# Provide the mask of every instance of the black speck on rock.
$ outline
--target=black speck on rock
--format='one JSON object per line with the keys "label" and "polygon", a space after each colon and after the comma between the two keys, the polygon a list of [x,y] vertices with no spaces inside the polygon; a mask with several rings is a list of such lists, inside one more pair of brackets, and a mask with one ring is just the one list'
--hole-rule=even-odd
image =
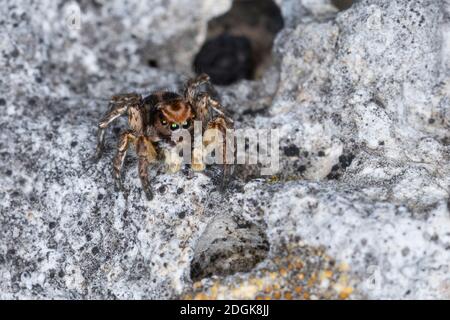
{"label": "black speck on rock", "polygon": [[158,190],[160,194],[164,194],[165,193],[167,189],[166,186],[163,185],[159,187]]}
{"label": "black speck on rock", "polygon": [[346,155],[343,155],[339,156],[339,162],[342,168],[343,169],[344,169],[351,165],[352,162],[354,158],[354,155],[350,153]]}
{"label": "black speck on rock", "polygon": [[290,146],[284,148],[284,152],[286,156],[291,157],[297,156],[298,157],[300,153],[300,151],[298,147],[294,145],[290,145]]}
{"label": "black speck on rock", "polygon": [[247,229],[251,227],[252,225],[249,221],[238,219],[240,220],[236,220],[236,222],[237,228],[242,229]]}
{"label": "black speck on rock", "polygon": [[93,247],[92,250],[92,254],[96,255],[97,254],[99,253],[99,248],[97,247]]}
{"label": "black speck on rock", "polygon": [[433,234],[435,235],[431,236],[430,241],[435,242],[437,242],[439,240],[439,236],[437,234]]}
{"label": "black speck on rock", "polygon": [[318,152],[318,156],[320,157],[324,157],[325,156],[325,152],[321,150],[321,151]]}
{"label": "black speck on rock", "polygon": [[2,98],[0,98],[0,106],[2,106],[6,105],[6,100]]}
{"label": "black speck on rock", "polygon": [[119,135],[121,130],[120,127],[114,127],[112,130],[115,135]]}
{"label": "black speck on rock", "polygon": [[17,48],[15,49],[11,52],[11,57],[13,58],[17,58],[20,54],[19,50]]}
{"label": "black speck on rock", "polygon": [[30,97],[27,102],[29,107],[33,107],[36,106],[36,98],[34,97]]}
{"label": "black speck on rock", "polygon": [[298,172],[301,173],[305,172],[306,170],[306,166],[304,165],[300,165],[298,168]]}
{"label": "black speck on rock", "polygon": [[331,180],[335,180],[339,179],[340,175],[338,172],[334,171],[330,172],[327,176],[327,179]]}
{"label": "black speck on rock", "polygon": [[15,191],[11,192],[11,196],[15,198],[19,196],[20,196],[20,192],[17,190],[13,190]]}
{"label": "black speck on rock", "polygon": [[149,59],[147,62],[148,66],[152,68],[158,68],[158,64],[157,60],[153,59]]}

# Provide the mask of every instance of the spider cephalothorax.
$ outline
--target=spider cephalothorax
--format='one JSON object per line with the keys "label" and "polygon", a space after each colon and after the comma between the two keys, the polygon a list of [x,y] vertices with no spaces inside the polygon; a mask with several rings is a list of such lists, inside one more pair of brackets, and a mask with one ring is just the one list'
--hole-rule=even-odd
{"label": "spider cephalothorax", "polygon": [[196,116],[192,106],[186,101],[183,98],[179,97],[164,100],[164,94],[162,94],[161,100],[156,109],[150,120],[151,127],[147,128],[148,133],[151,133],[153,127],[158,135],[163,138],[170,138],[174,131],[181,129],[191,130],[193,122]]}
{"label": "spider cephalothorax", "polygon": [[[201,121],[203,129],[214,128],[224,133],[227,128],[231,128],[233,122],[224,115],[221,105],[216,99],[212,98],[208,92],[200,92],[199,87],[204,84],[210,85],[208,76],[203,74],[186,82],[183,94],[166,91],[157,92],[144,97],[136,93],[124,94],[113,96],[110,102],[110,109],[99,122],[97,139],[96,160],[101,157],[104,147],[105,128],[121,115],[127,114],[129,129],[121,133],[119,138],[118,149],[113,161],[113,173],[117,187],[122,191],[121,171],[128,148],[130,143],[134,144],[138,158],[138,169],[143,188],[148,199],[152,199],[153,195],[149,184],[147,169],[150,163],[154,162],[159,158],[159,154],[168,146],[174,144],[172,137],[174,133],[180,130],[187,130],[192,133],[195,120]],[[202,166],[193,166],[194,169],[202,169]]]}

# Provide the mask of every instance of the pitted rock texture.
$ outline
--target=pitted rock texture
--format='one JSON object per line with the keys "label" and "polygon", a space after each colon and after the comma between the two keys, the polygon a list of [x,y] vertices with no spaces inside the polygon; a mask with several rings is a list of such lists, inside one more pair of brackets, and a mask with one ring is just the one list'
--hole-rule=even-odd
{"label": "pitted rock texture", "polygon": [[[123,171],[127,194],[116,193],[111,175],[111,162],[118,136],[126,121],[119,121],[107,132],[108,151],[98,164],[90,162],[95,146],[96,124],[111,94],[135,91],[144,94],[160,88],[177,89],[190,73],[188,69],[205,36],[208,21],[230,9],[231,1],[200,1],[196,7],[191,1],[167,1],[129,1],[126,8],[118,1],[82,1],[78,4],[54,1],[6,1],[0,11],[0,298],[95,298],[122,299],[194,297],[203,298],[441,298],[450,298],[449,130],[450,86],[450,6],[445,0],[360,0],[344,11],[338,11],[328,0],[277,0],[286,24],[274,40],[274,62],[259,81],[244,81],[217,89],[223,103],[233,117],[238,128],[277,128],[280,133],[280,171],[273,177],[258,176],[258,167],[238,166],[235,179],[224,193],[216,186],[213,168],[204,173],[192,173],[187,169],[170,176],[157,165],[149,171],[156,198],[149,203],[141,192],[135,156],[131,151]],[[201,244],[211,225],[227,226],[229,217],[238,217],[256,231],[245,241],[230,246],[225,258],[230,267],[245,261],[246,268],[220,270],[207,263],[195,284],[190,275],[197,251],[208,252]],[[81,9],[80,29],[68,25],[67,18],[73,7]],[[243,239],[235,227],[227,240]],[[265,249],[251,257],[246,254],[262,244]],[[284,288],[273,287],[274,282],[286,284]]]}
{"label": "pitted rock texture", "polygon": [[254,266],[264,259],[269,251],[269,247],[264,230],[255,224],[248,221],[239,216],[234,216],[227,214],[216,216],[206,228],[197,243],[191,265],[191,277],[193,281],[216,275],[226,275],[238,272],[244,272],[252,270]]}

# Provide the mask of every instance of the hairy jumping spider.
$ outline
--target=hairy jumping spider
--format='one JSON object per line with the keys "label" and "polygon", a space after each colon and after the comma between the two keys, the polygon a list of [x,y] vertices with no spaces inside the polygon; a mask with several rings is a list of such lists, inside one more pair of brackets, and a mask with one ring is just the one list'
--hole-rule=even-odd
{"label": "hairy jumping spider", "polygon": [[[210,85],[208,75],[202,74],[197,77],[189,80],[185,85],[183,94],[166,91],[156,92],[144,97],[136,93],[121,94],[113,96],[109,105],[109,110],[101,119],[98,124],[97,145],[95,157],[97,160],[101,157],[104,147],[105,129],[116,119],[127,113],[129,129],[121,133],[116,154],[113,161],[113,174],[117,188],[123,191],[123,186],[121,178],[121,171],[129,145],[134,143],[138,159],[138,170],[144,192],[149,200],[154,197],[148,179],[147,169],[150,163],[154,162],[161,158],[161,154],[165,154],[164,150],[174,145],[171,138],[173,133],[183,129],[193,132],[193,120],[201,121],[203,130],[213,128],[217,129],[224,133],[227,128],[232,128],[232,120],[226,117],[219,102],[208,93],[199,91],[202,85]],[[193,170],[203,170],[205,166],[199,165],[192,165]],[[224,164],[224,174],[228,174],[228,165]]]}

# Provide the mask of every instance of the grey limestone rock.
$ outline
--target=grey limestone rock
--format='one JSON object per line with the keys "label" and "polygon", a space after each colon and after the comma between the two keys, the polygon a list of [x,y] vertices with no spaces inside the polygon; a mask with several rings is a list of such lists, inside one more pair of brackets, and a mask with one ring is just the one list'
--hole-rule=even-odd
{"label": "grey limestone rock", "polygon": [[[129,154],[124,177],[127,194],[115,193],[111,173],[111,160],[118,135],[126,121],[116,123],[107,135],[108,151],[98,164],[88,161],[95,148],[96,124],[111,94],[134,91],[144,94],[160,88],[177,89],[190,74],[190,63],[204,39],[208,21],[229,9],[231,1],[128,1],[129,7],[120,6],[120,1],[39,2],[6,0],[0,9],[0,298],[61,298],[70,299],[93,298],[176,298],[194,290],[199,297],[251,298],[267,292],[263,287],[283,276],[298,294],[289,266],[304,268],[303,277],[313,285],[310,293],[293,296],[300,298],[336,297],[345,298],[450,298],[449,132],[450,84],[450,8],[447,0],[363,0],[340,12],[327,1],[276,0],[285,18],[285,28],[277,35],[273,49],[274,61],[261,78],[216,88],[238,128],[277,128],[280,133],[280,172],[274,177],[257,176],[255,168],[238,167],[235,181],[222,193],[209,172],[193,174],[187,169],[169,176],[157,165],[149,171],[156,198],[149,202],[141,192],[134,153]],[[214,262],[196,264],[199,251],[207,255],[225,251],[223,269],[216,269]],[[214,231],[228,227],[226,248],[212,246]],[[274,297],[292,297],[289,290],[281,288]],[[246,234],[234,218],[250,227]],[[295,254],[284,254],[292,246]],[[287,261],[286,268],[276,261]],[[191,271],[200,268],[193,278]]]}

